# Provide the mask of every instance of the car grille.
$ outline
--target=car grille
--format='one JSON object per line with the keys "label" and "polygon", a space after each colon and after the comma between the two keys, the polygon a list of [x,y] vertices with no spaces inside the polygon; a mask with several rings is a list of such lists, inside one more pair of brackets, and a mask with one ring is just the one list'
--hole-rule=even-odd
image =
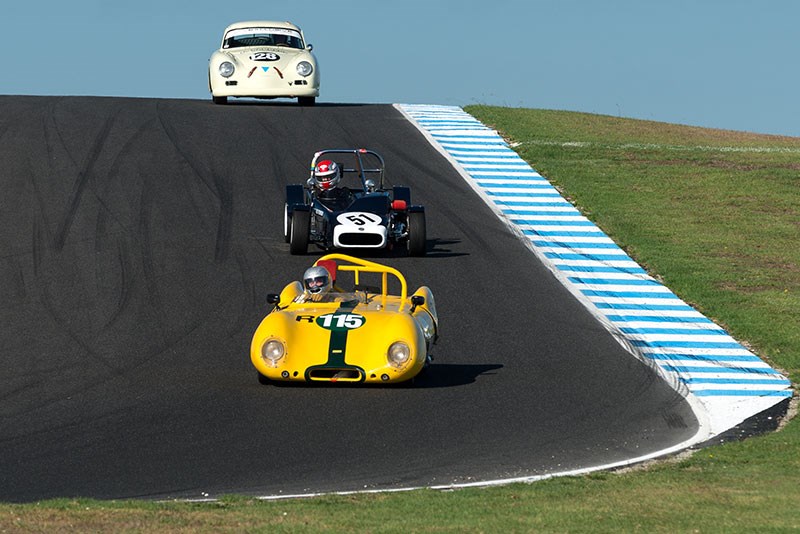
{"label": "car grille", "polygon": [[378,234],[345,233],[339,236],[339,243],[343,246],[361,247],[380,246],[383,240],[382,236]]}
{"label": "car grille", "polygon": [[357,369],[347,368],[348,369],[325,368],[317,368],[308,372],[308,379],[312,381],[327,381],[334,382],[338,381],[347,382],[355,382],[360,381],[363,379],[361,371]]}

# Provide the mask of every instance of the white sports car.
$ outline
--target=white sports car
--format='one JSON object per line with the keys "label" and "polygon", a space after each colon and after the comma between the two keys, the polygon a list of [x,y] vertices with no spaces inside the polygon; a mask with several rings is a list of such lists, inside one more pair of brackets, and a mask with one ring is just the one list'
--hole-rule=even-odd
{"label": "white sports car", "polygon": [[232,24],[225,29],[220,49],[214,52],[209,61],[209,87],[214,103],[225,104],[228,97],[275,98],[297,98],[300,105],[313,105],[319,93],[319,74],[316,59],[312,53],[313,46],[306,43],[302,29],[288,22],[264,21],[247,21]]}

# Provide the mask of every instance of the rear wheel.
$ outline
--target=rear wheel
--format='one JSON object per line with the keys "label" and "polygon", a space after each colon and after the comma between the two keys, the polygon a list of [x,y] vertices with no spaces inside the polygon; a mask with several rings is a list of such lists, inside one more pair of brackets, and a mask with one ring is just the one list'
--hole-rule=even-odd
{"label": "rear wheel", "polygon": [[409,256],[424,256],[426,253],[426,246],[427,244],[425,214],[424,212],[412,212],[408,214],[408,235],[407,248]]}
{"label": "rear wheel", "polygon": [[223,105],[227,103],[227,97],[225,96],[212,96],[212,99],[215,104]]}
{"label": "rear wheel", "polygon": [[289,236],[290,253],[293,255],[303,255],[307,253],[309,239],[310,221],[310,212],[306,211],[295,211],[291,218]]}

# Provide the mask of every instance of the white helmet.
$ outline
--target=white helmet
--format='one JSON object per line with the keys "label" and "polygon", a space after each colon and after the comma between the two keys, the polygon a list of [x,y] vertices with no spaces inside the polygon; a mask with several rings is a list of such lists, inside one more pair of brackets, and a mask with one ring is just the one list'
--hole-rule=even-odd
{"label": "white helmet", "polygon": [[332,286],[331,277],[329,272],[325,267],[319,266],[313,266],[306,270],[303,277],[303,286],[306,291],[312,294],[319,295],[324,294],[330,291]]}
{"label": "white helmet", "polygon": [[341,170],[338,164],[331,160],[324,160],[316,164],[314,171],[314,185],[323,191],[335,188],[341,179]]}

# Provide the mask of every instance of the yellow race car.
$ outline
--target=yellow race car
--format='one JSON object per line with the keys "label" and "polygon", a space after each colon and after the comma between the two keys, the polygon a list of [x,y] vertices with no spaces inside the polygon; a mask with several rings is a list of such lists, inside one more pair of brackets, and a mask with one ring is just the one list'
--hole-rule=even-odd
{"label": "yellow race car", "polygon": [[[267,301],[275,306],[257,327],[251,343],[251,361],[256,368],[260,383],[274,381],[365,383],[397,383],[413,379],[432,361],[429,352],[437,338],[438,320],[433,295],[428,287],[422,286],[409,296],[405,277],[394,268],[342,254],[329,254],[319,259],[306,271],[302,282],[296,281],[289,283],[280,294],[270,294]],[[341,278],[347,278],[352,284],[345,289]]]}

